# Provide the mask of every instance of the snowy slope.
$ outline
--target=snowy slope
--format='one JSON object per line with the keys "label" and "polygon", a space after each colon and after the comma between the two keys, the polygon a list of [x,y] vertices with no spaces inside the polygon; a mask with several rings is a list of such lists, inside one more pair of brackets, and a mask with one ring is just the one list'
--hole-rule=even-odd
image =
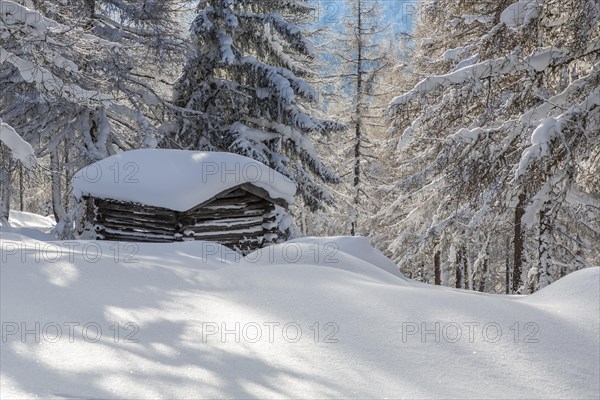
{"label": "snowy slope", "polygon": [[10,210],[9,215],[9,222],[12,228],[27,228],[39,230],[43,232],[49,232],[53,228],[56,223],[52,216],[40,216],[42,215],[27,212],[14,210]]}
{"label": "snowy slope", "polygon": [[282,199],[291,204],[296,190],[295,184],[279,173],[252,159],[232,153],[158,149],[138,149],[117,154],[101,160],[77,172],[73,179],[74,196],[79,197],[85,195],[146,204],[158,207],[163,207],[178,211],[185,211],[212,198],[223,191],[245,183],[250,183],[267,191],[272,198]]}
{"label": "snowy slope", "polygon": [[[275,245],[265,249],[261,249],[248,255],[241,261],[245,264],[267,265],[296,264],[317,264],[321,266],[342,269],[359,273],[371,277],[389,281],[391,274],[401,279],[408,284],[416,284],[416,282],[409,283],[410,281],[402,275],[394,263],[370,245],[368,239],[363,237],[339,237],[305,237],[292,240],[283,244]],[[379,268],[373,270],[373,265]]]}
{"label": "snowy slope", "polygon": [[14,210],[10,210],[8,222],[10,226],[3,226],[0,221],[0,233],[14,233],[23,235],[38,240],[52,241],[54,238],[50,233],[56,222],[52,216],[43,216],[36,214]]}
{"label": "snowy slope", "polygon": [[[39,242],[13,233],[2,233],[1,295],[2,341],[1,366],[1,394],[5,398],[382,398],[597,398],[599,391],[599,304],[600,268],[578,271],[530,297],[487,295],[418,284],[386,271],[389,261],[367,246],[363,238],[306,238],[239,261],[236,254],[214,243],[132,244],[111,242]],[[332,239],[340,244],[336,252],[323,254]],[[62,336],[56,340],[57,326],[61,327]],[[433,331],[422,336],[422,327]],[[120,327],[119,336],[115,335],[116,322]],[[22,338],[23,328],[32,331]]]}

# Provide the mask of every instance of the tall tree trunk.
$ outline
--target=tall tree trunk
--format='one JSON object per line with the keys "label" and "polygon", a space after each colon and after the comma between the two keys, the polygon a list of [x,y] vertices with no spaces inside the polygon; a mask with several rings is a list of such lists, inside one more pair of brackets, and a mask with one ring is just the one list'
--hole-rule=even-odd
{"label": "tall tree trunk", "polygon": [[13,162],[11,158],[10,150],[7,149],[0,146],[0,221],[3,225],[7,225],[9,217],[10,205],[12,193],[11,174],[11,170]]}
{"label": "tall tree trunk", "polygon": [[463,276],[463,259],[462,261],[463,255],[463,248],[461,245],[457,250],[456,254],[455,265],[455,288],[462,288]]}
{"label": "tall tree trunk", "polygon": [[[488,234],[485,243],[483,247],[478,254],[476,263],[477,267],[473,272],[474,280],[475,280],[473,289],[475,289],[481,292],[485,292],[489,281],[489,252],[490,234]],[[478,277],[478,280],[474,279]]]}
{"label": "tall tree trunk", "polygon": [[63,203],[66,214],[69,210],[69,196],[71,181],[71,175],[70,170],[71,168],[69,160],[69,149],[70,147],[68,142],[65,138],[64,143],[64,157],[63,170],[65,174],[65,186]]}
{"label": "tall tree trunk", "polygon": [[24,211],[24,182],[23,165],[19,163],[19,205],[20,211]]}
{"label": "tall tree trunk", "polygon": [[539,213],[539,226],[538,249],[538,268],[537,285],[535,285],[535,289],[540,289],[552,284],[552,273],[551,275],[552,265],[551,251],[552,241],[552,214],[549,203],[545,203]]}
{"label": "tall tree trunk", "polygon": [[478,289],[479,292],[485,292],[488,278],[488,259],[486,256],[483,260],[482,265],[481,278],[479,282]]}
{"label": "tall tree trunk", "polygon": [[463,287],[472,291],[474,287],[473,283],[472,262],[470,252],[465,246],[463,249]]}
{"label": "tall tree trunk", "polygon": [[522,227],[522,218],[524,214],[524,208],[525,194],[521,193],[518,197],[518,202],[515,209],[514,226],[514,236],[513,240],[514,246],[513,275],[512,293],[519,293],[524,282],[522,280],[523,256],[523,249],[524,245]]}
{"label": "tall tree trunk", "polygon": [[437,285],[441,285],[441,253],[439,249],[436,249],[434,255],[434,284]]}
{"label": "tall tree trunk", "polygon": [[52,202],[53,212],[57,223],[63,220],[66,214],[62,203],[61,188],[61,181],[59,159],[58,153],[58,149],[54,148],[50,153],[51,186]]}
{"label": "tall tree trunk", "polygon": [[355,131],[353,181],[354,195],[353,203],[354,207],[351,223],[351,236],[355,236],[356,232],[360,199],[360,175],[361,171],[360,164],[361,159],[362,125],[362,109],[363,87],[363,64],[362,13],[362,1],[359,0],[357,6],[358,7],[357,14],[357,82],[356,84]]}
{"label": "tall tree trunk", "polygon": [[510,292],[510,278],[511,274],[510,267],[510,239],[507,235],[506,244],[506,249],[505,270],[505,294],[509,294]]}
{"label": "tall tree trunk", "polygon": [[86,15],[88,19],[86,23],[85,24],[86,29],[92,29],[93,27],[93,23],[95,12],[95,0],[84,0],[84,4]]}

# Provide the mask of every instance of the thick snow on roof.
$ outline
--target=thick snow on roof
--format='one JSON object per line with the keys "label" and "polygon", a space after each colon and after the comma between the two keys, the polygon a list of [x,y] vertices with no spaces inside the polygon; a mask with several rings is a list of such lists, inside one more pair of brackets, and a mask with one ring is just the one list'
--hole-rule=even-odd
{"label": "thick snow on roof", "polygon": [[99,161],[77,172],[73,179],[73,191],[77,198],[88,195],[101,198],[140,203],[180,211],[186,211],[224,191],[245,183],[249,183],[267,191],[272,198],[292,203],[296,188],[292,181],[263,164],[249,158],[232,153],[158,149],[141,149],[124,152]]}

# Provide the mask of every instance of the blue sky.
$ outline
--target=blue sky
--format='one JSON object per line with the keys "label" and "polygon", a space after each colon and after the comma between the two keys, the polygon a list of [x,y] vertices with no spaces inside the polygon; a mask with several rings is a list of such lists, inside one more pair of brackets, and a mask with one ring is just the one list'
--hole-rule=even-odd
{"label": "blue sky", "polygon": [[[417,13],[419,0],[379,0],[385,14],[385,21],[392,24],[394,32],[410,32]],[[316,6],[314,18],[315,23],[320,24],[330,23],[335,24],[339,23],[344,13],[345,0],[315,0]]]}

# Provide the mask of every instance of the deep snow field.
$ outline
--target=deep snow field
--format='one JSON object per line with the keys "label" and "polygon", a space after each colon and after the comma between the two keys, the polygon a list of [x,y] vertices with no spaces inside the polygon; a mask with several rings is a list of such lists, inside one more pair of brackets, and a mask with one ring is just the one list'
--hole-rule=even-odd
{"label": "deep snow field", "polygon": [[597,399],[600,395],[600,267],[577,271],[532,296],[489,295],[422,284],[402,277],[392,262],[370,246],[366,238],[305,238],[269,248],[240,259],[230,250],[212,243],[138,244],[111,242],[54,242],[48,234],[52,219],[16,212],[11,214],[12,228],[1,227],[1,398],[144,398],[458,398]]}

